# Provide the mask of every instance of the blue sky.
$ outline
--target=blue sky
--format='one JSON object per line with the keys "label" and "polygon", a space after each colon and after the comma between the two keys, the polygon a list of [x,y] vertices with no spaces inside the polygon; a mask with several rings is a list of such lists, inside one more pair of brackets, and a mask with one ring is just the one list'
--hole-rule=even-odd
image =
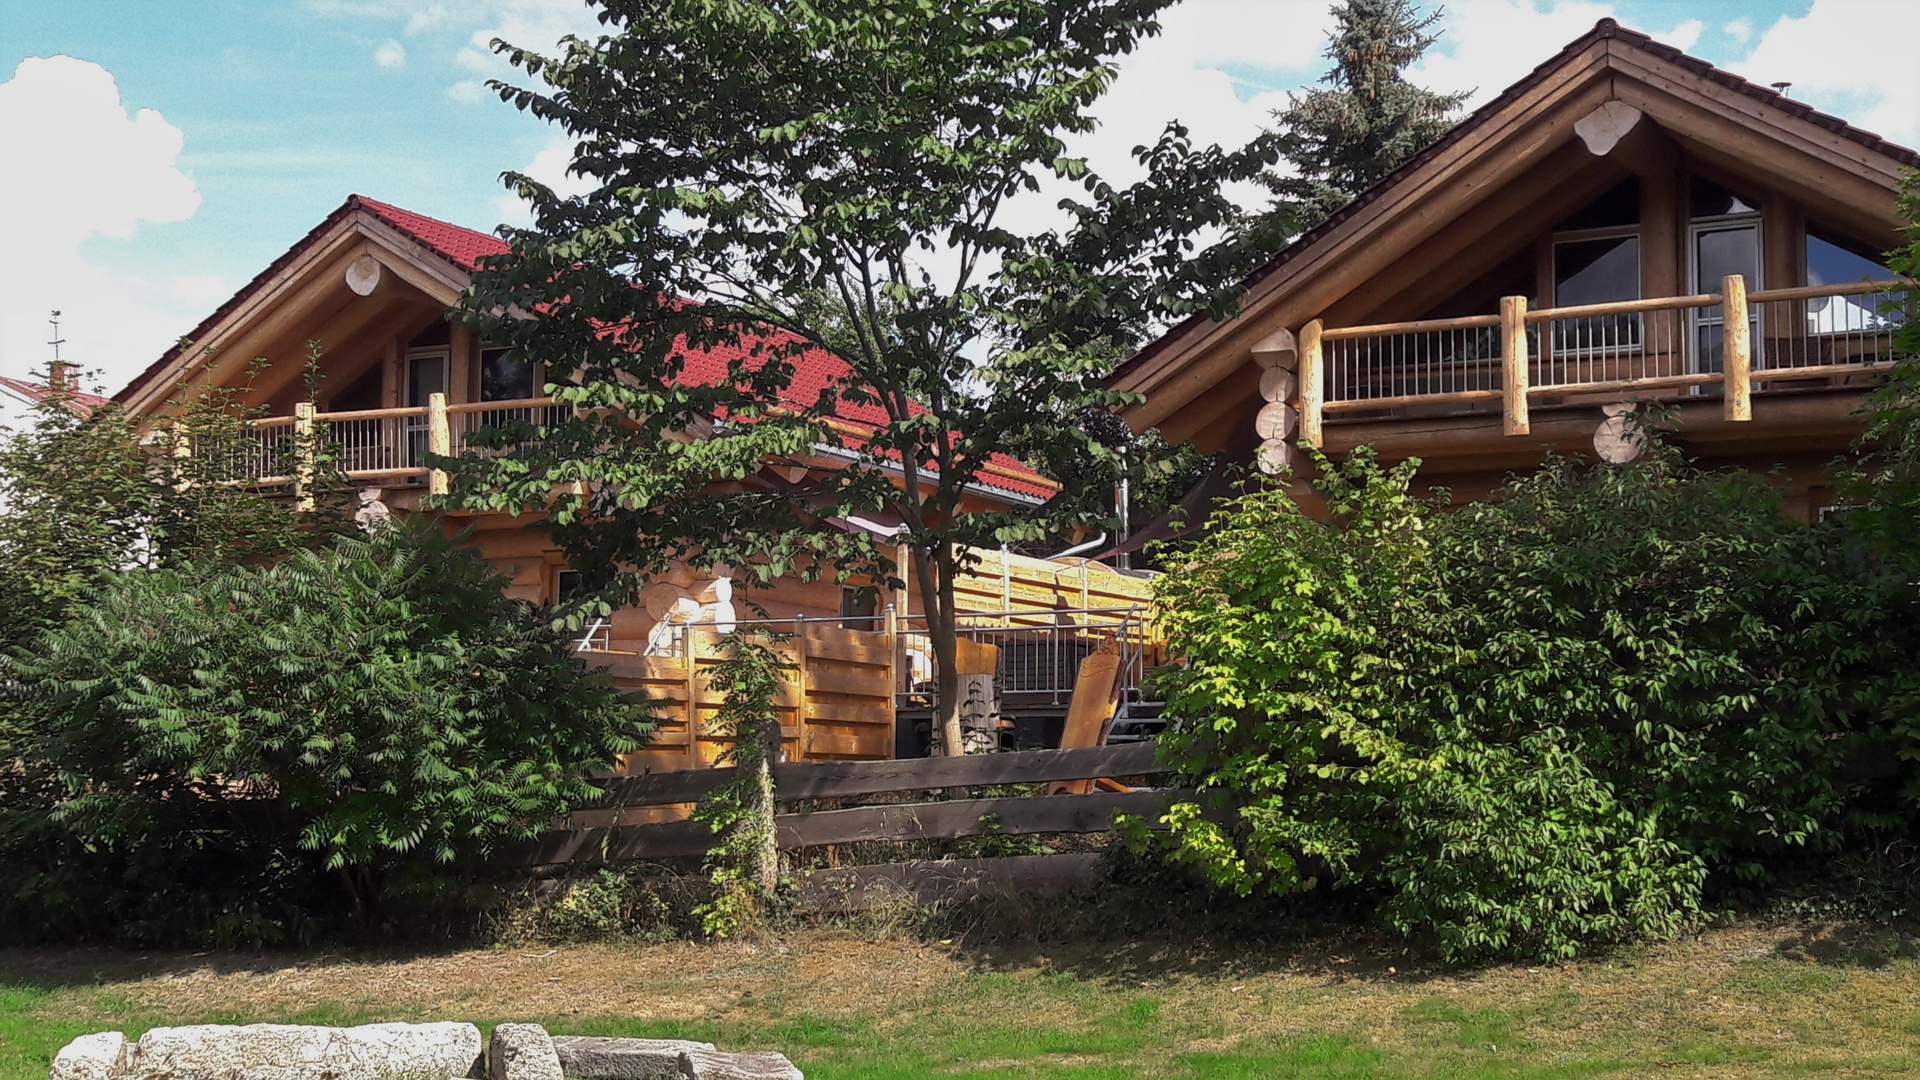
{"label": "blue sky", "polygon": [[[504,169],[528,169],[554,180],[567,148],[548,127],[480,91],[479,80],[509,70],[483,47],[493,33],[545,48],[561,33],[595,28],[584,6],[567,0],[0,0],[0,187],[0,374],[16,374],[45,359],[45,308],[63,305],[70,352],[117,386],[355,191],[483,229],[516,212],[496,180]],[[1606,14],[1759,81],[1794,80],[1794,95],[1908,143],[1920,140],[1920,91],[1908,53],[1920,35],[1919,3],[1831,0],[1717,3],[1466,0],[1449,5],[1441,44],[1418,76],[1435,88],[1495,93]],[[1287,92],[1317,79],[1328,13],[1323,1],[1188,0],[1165,15],[1166,35],[1129,61],[1111,99],[1099,109],[1106,129],[1081,148],[1100,170],[1123,172],[1126,150],[1177,114],[1206,139],[1229,141],[1249,136]],[[34,57],[80,61],[18,66]]]}

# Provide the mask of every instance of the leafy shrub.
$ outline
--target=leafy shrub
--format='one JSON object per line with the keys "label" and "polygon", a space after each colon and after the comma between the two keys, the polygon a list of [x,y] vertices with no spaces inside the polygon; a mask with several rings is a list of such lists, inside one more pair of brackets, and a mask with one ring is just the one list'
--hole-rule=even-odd
{"label": "leafy shrub", "polygon": [[1501,954],[1564,956],[1592,944],[1674,932],[1696,917],[1709,876],[1762,879],[1777,860],[1839,848],[1853,831],[1896,825],[1906,810],[1891,723],[1912,699],[1915,592],[1842,526],[1804,527],[1788,522],[1766,477],[1694,470],[1667,447],[1632,465],[1586,467],[1560,459],[1478,503],[1446,514],[1408,494],[1416,461],[1385,469],[1362,451],[1340,467],[1321,462],[1329,521],[1311,519],[1277,486],[1249,491],[1184,568],[1160,580],[1171,643],[1192,667],[1166,675],[1176,715],[1196,718],[1162,739],[1164,752],[1202,796],[1172,809],[1174,853],[1234,889],[1297,892],[1321,886],[1383,890],[1379,915],[1400,931],[1428,936],[1454,960]]}
{"label": "leafy shrub", "polygon": [[[644,716],[572,656],[568,642],[533,610],[505,596],[504,582],[479,555],[424,519],[290,556],[274,565],[163,568],[109,575],[64,623],[5,660],[22,732],[20,784],[39,805],[9,813],[10,859],[24,864],[25,876],[9,875],[16,912],[47,909],[24,923],[125,938],[117,923],[147,894],[177,898],[153,907],[178,917],[149,937],[243,934],[263,941],[348,914],[368,920],[385,898],[425,886],[459,861],[486,854],[504,840],[533,835],[591,790],[585,774],[640,745]],[[92,896],[69,912],[53,910],[48,897]]]}

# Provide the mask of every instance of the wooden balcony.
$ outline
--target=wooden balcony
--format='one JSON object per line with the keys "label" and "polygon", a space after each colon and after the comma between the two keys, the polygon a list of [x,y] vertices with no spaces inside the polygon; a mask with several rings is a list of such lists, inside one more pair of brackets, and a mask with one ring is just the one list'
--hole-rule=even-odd
{"label": "wooden balcony", "polygon": [[1312,321],[1291,341],[1275,342],[1254,355],[1268,370],[1261,389],[1268,402],[1257,422],[1263,439],[1261,465],[1277,472],[1297,439],[1321,448],[1328,424],[1500,410],[1504,435],[1527,436],[1533,407],[1718,395],[1727,422],[1751,421],[1753,394],[1863,382],[1892,364],[1894,335],[1902,324],[1913,281],[1892,280],[1747,292],[1743,277],[1726,278],[1721,292],[1529,311],[1525,297],[1504,297],[1498,314],[1333,329]]}
{"label": "wooden balcony", "polygon": [[352,480],[394,486],[417,484],[436,495],[447,492],[447,473],[428,467],[429,455],[458,456],[471,450],[484,455],[506,451],[476,446],[474,432],[521,422],[544,426],[557,423],[570,408],[549,397],[451,404],[436,392],[427,406],[320,413],[308,402],[296,406],[292,416],[264,417],[248,421],[246,434],[234,445],[222,447],[194,446],[194,454],[220,453],[227,474],[264,486],[300,485],[318,470],[318,456],[325,455],[333,468]]}

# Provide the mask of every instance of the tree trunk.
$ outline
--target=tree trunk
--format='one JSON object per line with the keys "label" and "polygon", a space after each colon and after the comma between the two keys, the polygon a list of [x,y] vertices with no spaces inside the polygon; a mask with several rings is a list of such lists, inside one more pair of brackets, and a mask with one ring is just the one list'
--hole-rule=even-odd
{"label": "tree trunk", "polygon": [[965,751],[959,712],[959,675],[957,669],[957,634],[954,613],[950,546],[934,552],[915,551],[916,571],[936,673],[933,730],[941,745],[941,753],[947,756],[962,756]]}
{"label": "tree trunk", "polygon": [[752,873],[754,884],[762,903],[771,903],[778,889],[779,863],[775,816],[774,785],[771,766],[780,751],[781,735],[777,716],[769,716],[763,721],[759,735],[762,745],[755,769],[753,802],[749,817],[749,827],[753,829],[757,844],[753,854]]}

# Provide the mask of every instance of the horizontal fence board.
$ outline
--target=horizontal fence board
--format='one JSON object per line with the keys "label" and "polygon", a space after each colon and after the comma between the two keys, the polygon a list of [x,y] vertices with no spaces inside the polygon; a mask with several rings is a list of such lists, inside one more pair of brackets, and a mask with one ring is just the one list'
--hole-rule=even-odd
{"label": "horizontal fence board", "polygon": [[892,662],[892,650],[886,647],[863,644],[855,644],[829,640],[809,640],[808,659],[823,659],[884,667]]}
{"label": "horizontal fence board", "polygon": [[845,757],[882,758],[893,749],[894,737],[892,731],[880,731],[860,734],[833,732],[816,729],[809,729],[803,752],[808,755],[832,755]]}
{"label": "horizontal fence board", "polygon": [[829,702],[809,702],[807,706],[807,718],[810,723],[818,722],[885,725],[893,723],[894,710],[886,705],[870,705]]}
{"label": "horizontal fence board", "polygon": [[[1155,747],[1150,741],[1085,748],[862,762],[784,762],[775,765],[776,798],[784,800],[838,797],[886,792],[1146,774],[1164,771],[1155,764]],[[732,781],[733,769],[671,771],[602,780],[607,795],[588,804],[594,807],[651,805],[692,801]]]}
{"label": "horizontal fence board", "polygon": [[892,694],[891,675],[887,668],[852,669],[810,664],[806,674],[806,689],[811,692],[838,693],[888,699]]}
{"label": "horizontal fence board", "polygon": [[947,802],[898,804],[777,816],[776,822],[779,847],[790,848],[871,840],[951,839],[984,834],[1089,833],[1107,831],[1117,814],[1157,815],[1172,793],[1164,791],[1133,791],[1118,793],[956,800]]}
{"label": "horizontal fence board", "polygon": [[[782,849],[867,840],[949,839],[990,833],[1010,835],[1105,832],[1118,814],[1148,815],[1150,828],[1162,827],[1152,820],[1170,799],[1189,793],[1166,791],[1132,791],[1120,793],[1017,797],[890,805],[777,816],[776,839]],[[519,857],[526,865],[579,864],[703,854],[715,840],[705,824],[689,820],[629,826],[583,828],[556,832],[527,847]]]}
{"label": "horizontal fence board", "polygon": [[1013,898],[1055,893],[1094,881],[1100,856],[1097,852],[976,859],[928,860],[815,870],[800,876],[795,907],[801,913],[850,912],[867,911],[894,903],[932,904],[990,896]]}

